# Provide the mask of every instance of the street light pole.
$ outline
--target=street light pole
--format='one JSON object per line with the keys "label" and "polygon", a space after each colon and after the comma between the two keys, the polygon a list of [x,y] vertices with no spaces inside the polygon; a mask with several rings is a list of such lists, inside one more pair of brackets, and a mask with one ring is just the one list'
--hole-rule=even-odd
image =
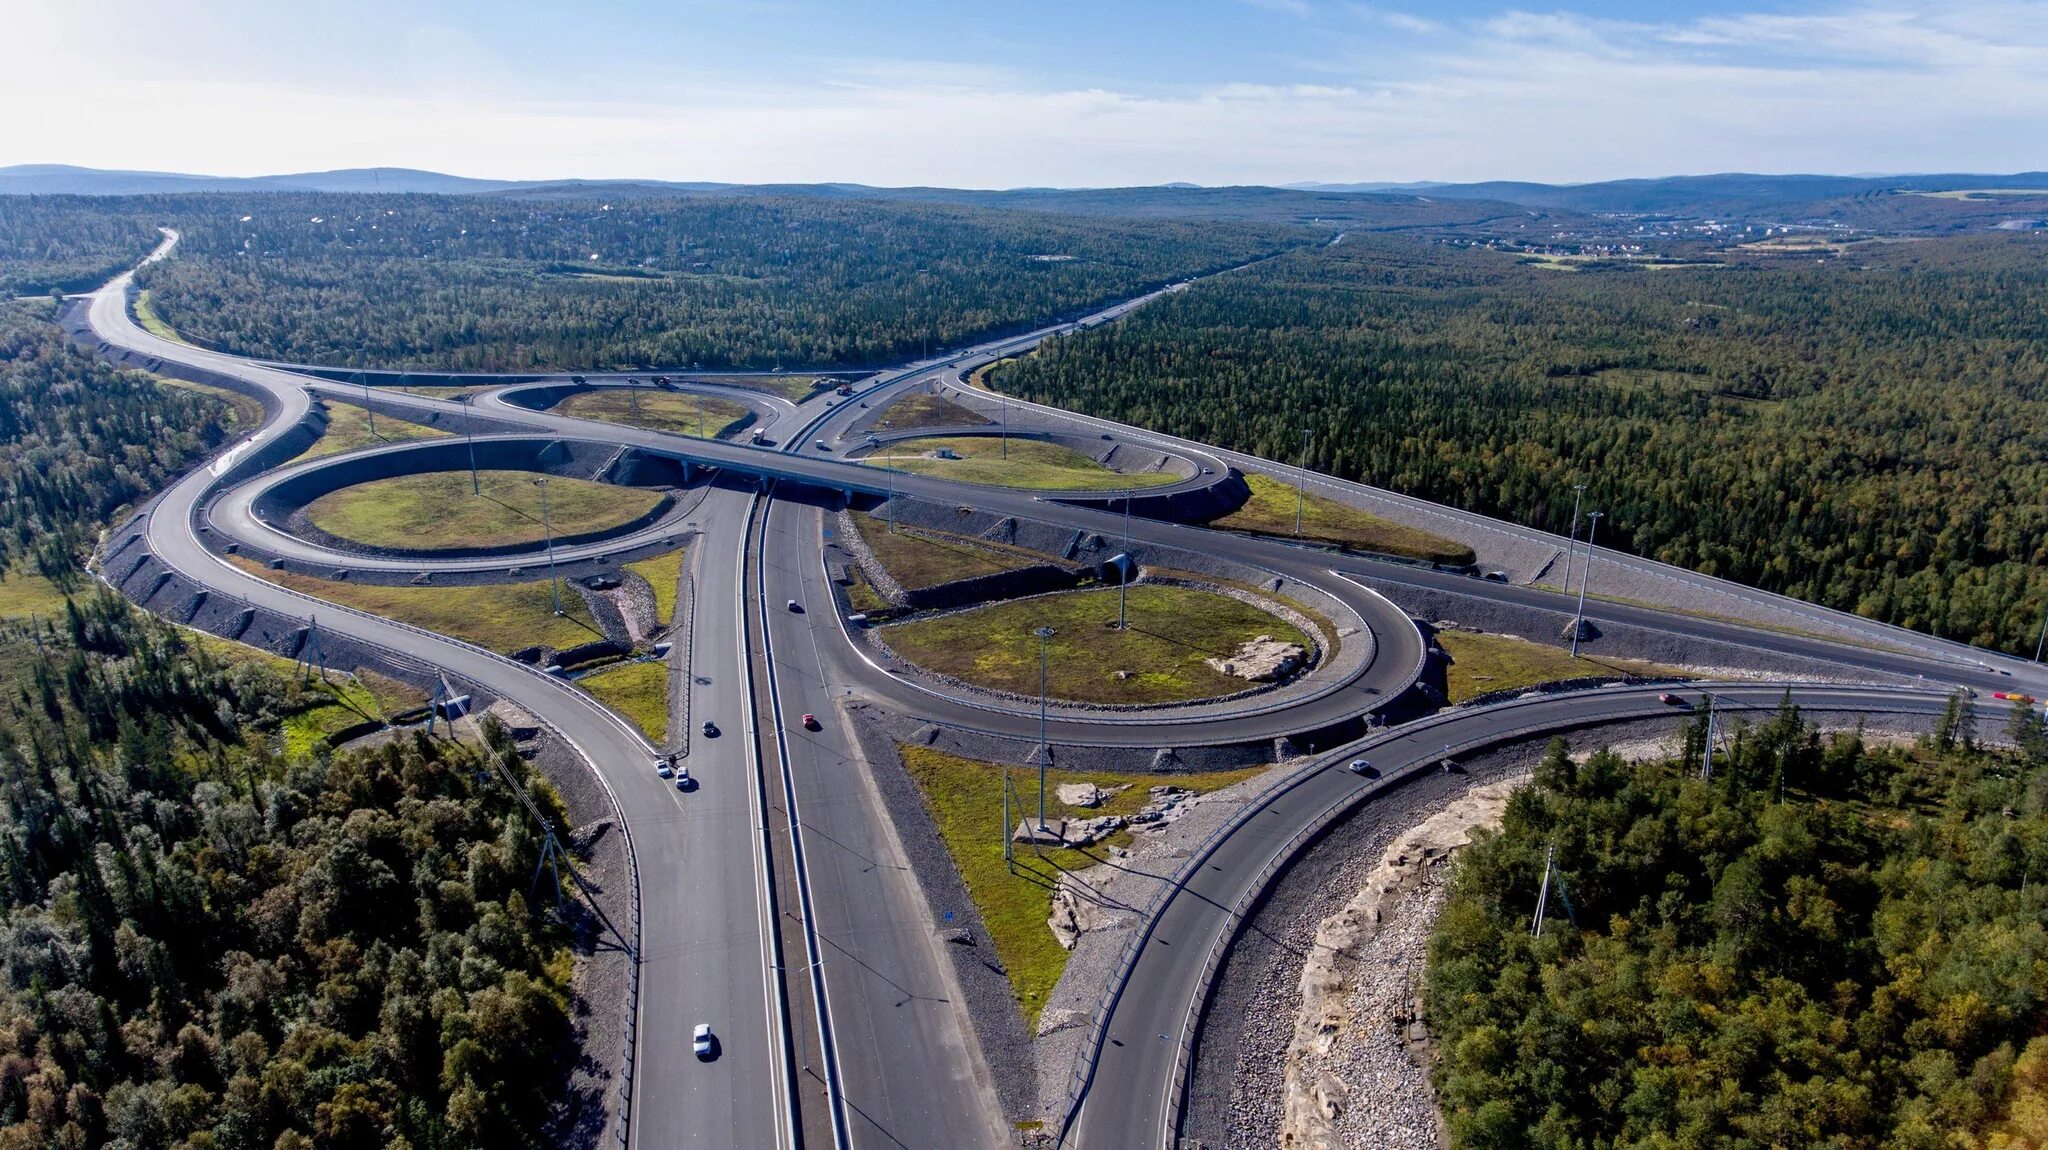
{"label": "street light pole", "polygon": [[480,495],[480,484],[478,476],[474,446],[474,426],[473,397],[466,394],[460,398],[465,410],[465,431],[467,440],[469,462],[472,475],[472,495]]}
{"label": "street light pole", "polygon": [[539,487],[541,495],[541,505],[550,573],[551,602],[554,615],[559,616],[563,614],[560,602],[555,559],[548,508],[547,492],[548,478],[543,476],[533,480],[534,484]]}
{"label": "street light pole", "polygon": [[1581,582],[1570,653],[1576,658],[1583,628],[1583,612],[1594,551],[1594,541],[1597,535],[1597,524],[1603,513],[1597,511],[1589,513],[1588,553],[1581,575]]}
{"label": "street light pole", "polygon": [[1302,431],[1302,447],[1299,471],[1299,485],[1295,534],[1298,538],[1302,535],[1305,506],[1306,472],[1306,464],[1312,429],[1304,427]]}
{"label": "street light pole", "polygon": [[1130,550],[1131,509],[1133,490],[1127,486],[1126,494],[1124,522],[1124,535],[1122,552],[1123,562],[1120,572],[1120,593],[1118,631],[1127,629],[1127,596],[1133,563]]}
{"label": "street light pole", "polygon": [[2043,649],[2044,642],[2048,642],[2048,614],[2044,614],[2044,619],[2040,635],[2037,639],[2037,645],[2034,660],[2038,663],[2042,661]]}
{"label": "street light pole", "polygon": [[1001,411],[1001,458],[1007,460],[1007,395],[999,395]]}
{"label": "street light pole", "polygon": [[368,432],[370,436],[375,437],[374,419],[374,409],[370,407],[370,388],[367,376],[359,371],[354,374],[354,381],[363,387],[364,405],[368,421]]}
{"label": "street light pole", "polygon": [[1585,484],[1581,483],[1574,486],[1575,491],[1574,508],[1568,543],[1566,559],[1567,563],[1562,584],[1565,593],[1570,594],[1573,556],[1576,540],[1576,532],[1580,516],[1580,508]]}
{"label": "street light pole", "polygon": [[1047,829],[1045,815],[1047,770],[1050,753],[1047,737],[1047,708],[1049,653],[1049,640],[1057,632],[1049,626],[1042,626],[1034,632],[1041,640],[1041,693],[1039,763],[1038,830],[1042,833]]}

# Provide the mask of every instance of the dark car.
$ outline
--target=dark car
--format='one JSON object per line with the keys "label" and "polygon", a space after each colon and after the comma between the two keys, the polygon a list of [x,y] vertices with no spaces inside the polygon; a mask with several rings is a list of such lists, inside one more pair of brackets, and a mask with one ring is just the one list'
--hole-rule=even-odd
{"label": "dark car", "polygon": [[718,737],[720,730],[713,721],[707,720],[702,725],[702,732],[705,737],[710,738]]}

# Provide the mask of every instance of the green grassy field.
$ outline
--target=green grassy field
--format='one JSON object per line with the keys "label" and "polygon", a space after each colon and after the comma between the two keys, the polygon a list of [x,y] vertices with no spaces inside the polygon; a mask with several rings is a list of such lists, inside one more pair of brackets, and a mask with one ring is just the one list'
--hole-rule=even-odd
{"label": "green grassy field", "polygon": [[1447,701],[1457,703],[1491,692],[1526,688],[1546,683],[1622,675],[1660,676],[1680,674],[1676,670],[1645,661],[1571,656],[1566,648],[1546,645],[1510,636],[1448,631],[1438,633],[1437,640],[1450,660],[1447,670]]}
{"label": "green grassy field", "polygon": [[419,586],[383,586],[326,579],[275,570],[244,558],[229,556],[230,561],[257,576],[308,595],[408,623],[503,653],[536,644],[565,650],[606,636],[589,615],[581,597],[565,584],[560,592],[564,616],[552,615],[549,581],[455,587]]}
{"label": "green grassy field", "polygon": [[900,398],[879,413],[874,426],[879,430],[906,430],[930,427],[951,427],[987,425],[990,421],[954,401],[924,392],[914,392]]}
{"label": "green grassy field", "polygon": [[32,615],[44,618],[61,616],[67,596],[55,583],[29,568],[18,566],[0,573],[0,618],[26,618]]}
{"label": "green grassy field", "polygon": [[[1002,766],[960,758],[922,746],[900,747],[906,768],[920,788],[941,835],[981,915],[1030,1031],[1035,1032],[1040,1011],[1064,968],[1069,953],[1060,946],[1047,925],[1053,891],[1061,872],[1084,869],[1108,858],[1107,847],[1129,842],[1128,832],[1085,850],[1062,848],[1035,852],[1029,846],[1016,846],[1017,874],[1011,874],[1003,861]],[[1048,816],[1131,815],[1148,801],[1147,787],[1166,783],[1205,793],[1258,775],[1263,767],[1243,771],[1174,776],[1048,771]],[[1106,790],[1119,784],[1130,787],[1093,810],[1066,807],[1050,790],[1060,784],[1090,782]],[[1036,813],[1036,770],[1012,766],[1013,786]],[[1025,817],[1022,811],[1012,809],[1013,820]]]}
{"label": "green grassy field", "polygon": [[580,678],[576,682],[601,702],[621,714],[635,725],[658,747],[665,746],[668,736],[670,701],[670,677],[668,664],[662,660],[627,662]]}
{"label": "green grassy field", "polygon": [[297,458],[310,459],[388,443],[447,437],[449,432],[385,416],[374,420],[375,432],[371,430],[372,420],[367,409],[345,404],[330,402],[328,406],[328,424],[321,436]]}
{"label": "green grassy field", "polygon": [[672,624],[677,598],[681,567],[687,550],[679,548],[669,552],[625,564],[624,568],[646,579],[652,588],[656,604],[657,626],[666,627]]}
{"label": "green grassy field", "polygon": [[[538,475],[522,471],[480,471],[481,494],[472,494],[470,474],[450,471],[403,476],[355,485],[320,497],[304,509],[310,522],[324,532],[369,546],[392,548],[452,548],[537,543],[544,539],[540,488],[533,482]],[[556,539],[601,531],[629,523],[658,507],[664,497],[659,492],[552,476],[547,485],[547,513]]]}
{"label": "green grassy field", "polygon": [[[1129,487],[1145,488],[1178,482],[1178,476],[1164,472],[1118,473],[1077,451],[1054,443],[1010,438],[1005,459],[1001,438],[975,436],[922,438],[891,444],[860,461],[873,466],[887,465],[897,470],[989,485],[1054,490],[1115,490]],[[939,459],[925,454],[949,447],[959,459]]]}
{"label": "green grassy field", "polygon": [[553,408],[560,414],[623,424],[682,435],[721,438],[736,430],[749,413],[745,405],[726,399],[642,388],[636,395],[620,389],[603,389],[573,393]]}
{"label": "green grassy field", "polygon": [[1088,703],[1151,704],[1209,698],[1247,689],[1254,684],[1206,666],[1204,658],[1229,656],[1244,642],[1262,634],[1308,646],[1308,639],[1284,620],[1224,595],[1180,587],[1140,584],[1129,588],[1129,629],[1114,630],[1119,597],[1116,589],[1090,590],[998,603],[965,612],[885,626],[881,635],[898,654],[921,666],[981,686],[1034,696],[1040,687],[1040,640],[1033,632],[1042,625],[1055,628],[1049,651],[1048,692],[1053,698]]}
{"label": "green grassy field", "polygon": [[[1450,564],[1470,564],[1475,557],[1468,547],[1418,529],[1399,524],[1312,493],[1306,499],[1302,517],[1304,538]],[[1216,527],[1289,537],[1294,535],[1298,495],[1297,488],[1263,474],[1247,473],[1245,477],[1253,494],[1241,509],[1212,523]]]}
{"label": "green grassy field", "polygon": [[892,532],[886,520],[865,513],[855,512],[852,519],[875,556],[905,590],[916,590],[963,578],[977,577],[1049,561],[1051,557],[939,532],[900,528]]}
{"label": "green grassy field", "polygon": [[458,400],[465,396],[475,394],[487,389],[484,385],[421,385],[400,388],[401,392],[413,395],[446,400]]}
{"label": "green grassy field", "polygon": [[751,389],[776,394],[795,402],[801,402],[832,381],[804,375],[759,376],[743,375],[706,375],[692,374],[688,379],[719,385]]}

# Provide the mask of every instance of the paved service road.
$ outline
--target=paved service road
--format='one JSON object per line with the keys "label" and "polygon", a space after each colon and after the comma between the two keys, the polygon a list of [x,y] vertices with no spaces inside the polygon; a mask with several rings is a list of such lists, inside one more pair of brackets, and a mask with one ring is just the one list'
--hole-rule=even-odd
{"label": "paved service road", "polygon": [[[1170,1150],[1178,1137],[1180,1072],[1198,1024],[1205,966],[1236,925],[1235,915],[1275,857],[1293,853],[1297,835],[1339,804],[1359,800],[1417,770],[1433,770],[1445,754],[1549,731],[1677,713],[1651,689],[1584,691],[1458,712],[1408,724],[1332,755],[1275,788],[1269,803],[1247,816],[1207,854],[1190,859],[1179,886],[1147,924],[1125,988],[1108,1013],[1098,1060],[1064,1144],[1092,1150]],[[1938,716],[1948,702],[1942,693],[1859,687],[1794,687],[1792,700],[1805,710]],[[1710,686],[1718,709],[1774,710],[1786,692],[1786,685],[1723,684]],[[1383,774],[1377,782],[1353,774],[1343,765],[1355,756],[1367,757]],[[1980,708],[1979,723],[2002,722],[2002,704]],[[1696,703],[1701,691],[1688,687],[1677,694]]]}

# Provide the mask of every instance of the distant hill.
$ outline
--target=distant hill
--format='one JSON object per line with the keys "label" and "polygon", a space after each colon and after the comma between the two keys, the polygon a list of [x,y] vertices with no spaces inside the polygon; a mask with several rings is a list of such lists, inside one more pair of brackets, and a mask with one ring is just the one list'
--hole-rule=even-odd
{"label": "distant hill", "polygon": [[1397,190],[1419,193],[1434,198],[1483,199],[1591,213],[1668,214],[1694,217],[1718,213],[1737,214],[1855,196],[1904,192],[1922,193],[1982,189],[2048,189],[2048,172],[2006,174],[1929,174],[1888,176],[1770,175],[1743,173],[1619,180],[1595,183],[1558,185],[1507,181],[1455,184],[1365,185],[1324,185],[1325,190]]}
{"label": "distant hill", "polygon": [[921,187],[886,188],[844,183],[754,185],[646,180],[488,180],[403,168],[368,168],[254,177],[220,177],[175,173],[100,170],[62,165],[0,166],[0,194],[126,195],[225,192],[417,193],[471,195],[638,197],[688,195],[774,195],[945,203],[1059,213],[1137,217],[1282,221],[1367,230],[1443,229],[1533,239],[1550,230],[1584,231],[1590,216],[1619,216],[1763,223],[1809,223],[1870,231],[1931,232],[2048,226],[2048,172],[1866,176],[1734,173],[1559,185],[1527,182],[1299,184],[1287,187],[1205,187],[1182,183],[1127,188],[982,190]]}
{"label": "distant hill", "polygon": [[[0,168],[0,194],[122,195],[265,191],[457,194],[486,194],[547,188],[567,190],[614,186],[603,181],[515,181],[469,178],[413,169],[381,167],[253,177],[226,177],[157,172],[104,170],[62,165],[18,165]],[[705,190],[724,185],[694,183],[636,182],[617,186],[645,188],[671,194],[679,190]]]}

